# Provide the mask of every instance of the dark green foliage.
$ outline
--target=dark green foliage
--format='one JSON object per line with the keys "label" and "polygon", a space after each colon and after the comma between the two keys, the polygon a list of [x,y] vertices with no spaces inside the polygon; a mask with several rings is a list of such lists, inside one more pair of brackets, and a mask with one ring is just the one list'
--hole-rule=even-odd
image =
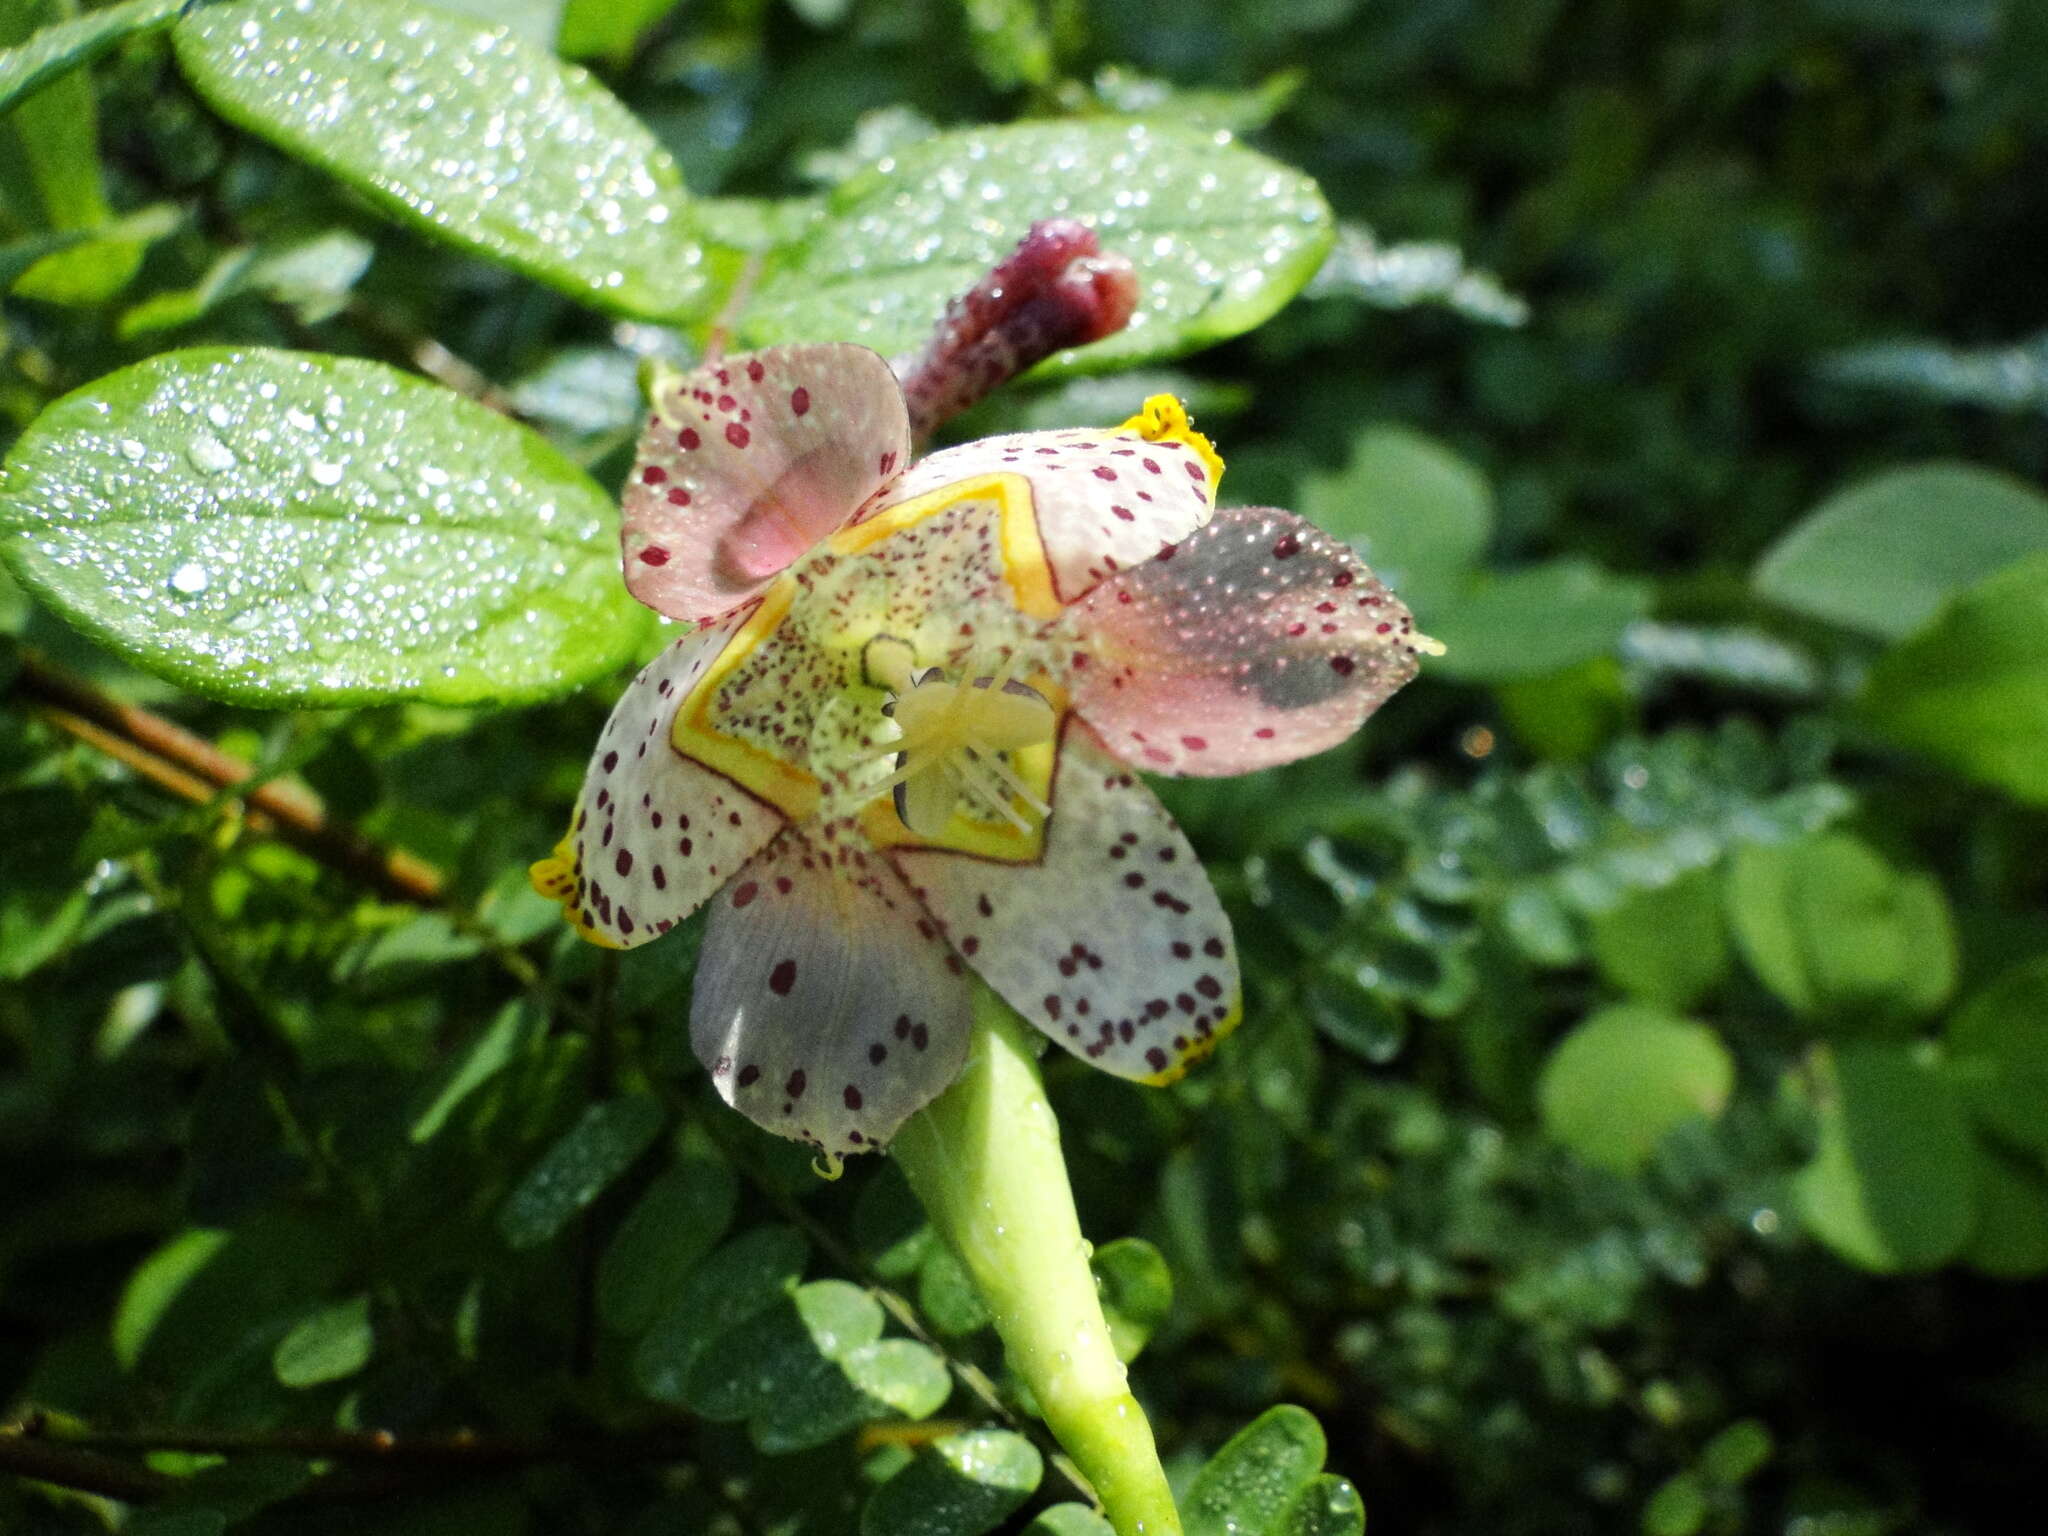
{"label": "dark green foliage", "polygon": [[[1360,546],[1450,649],[1352,745],[1256,779],[1162,784],[1229,906],[1245,962],[1248,1022],[1211,1063],[1163,1093],[1048,1063],[1101,1290],[1194,1531],[1299,1536],[1392,1532],[1974,1532],[2037,1482],[2048,1364],[2038,1325],[2048,1264],[2048,449],[2038,265],[2048,206],[2048,7],[1956,0],[1529,3],[921,0],[393,0],[326,8],[28,0],[0,16],[0,555],[0,1530],[137,1533],[1103,1534],[1004,1363],[979,1296],[885,1160],[828,1183],[716,1102],[683,1036],[699,924],[621,958],[576,943],[523,875],[554,843],[614,688],[659,637],[607,574],[643,363],[688,361],[727,306],[740,342],[849,334],[901,349],[1034,217],[1084,213],[1138,264],[1148,323],[981,406],[956,434],[1117,421],[1158,389],[1186,397],[1228,460],[1225,500],[1296,507]],[[196,778],[150,778],[56,670],[181,725],[441,875],[426,886]],[[246,514],[235,542],[188,519],[226,480]]]}

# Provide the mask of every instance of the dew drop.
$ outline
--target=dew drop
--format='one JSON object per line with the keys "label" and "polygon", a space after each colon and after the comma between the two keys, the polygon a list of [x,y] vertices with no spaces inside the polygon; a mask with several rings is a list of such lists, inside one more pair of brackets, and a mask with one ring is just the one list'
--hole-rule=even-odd
{"label": "dew drop", "polygon": [[216,474],[232,468],[238,463],[236,455],[222,440],[210,433],[201,433],[193,438],[187,449],[187,458],[194,468],[204,474]]}
{"label": "dew drop", "polygon": [[187,562],[174,569],[169,578],[169,585],[176,592],[187,595],[196,595],[204,592],[209,585],[210,577],[204,566],[196,562]]}

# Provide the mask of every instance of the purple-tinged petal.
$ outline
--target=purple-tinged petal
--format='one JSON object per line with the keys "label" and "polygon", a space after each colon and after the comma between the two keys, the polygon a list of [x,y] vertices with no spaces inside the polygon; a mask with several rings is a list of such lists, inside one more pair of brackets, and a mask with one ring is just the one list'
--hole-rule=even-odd
{"label": "purple-tinged petal", "polygon": [[1327,749],[1346,738],[1417,670],[1417,657],[1436,645],[1416,632],[1409,612],[1347,547],[1283,510],[1228,508],[1171,550],[1096,587],[1062,616],[1071,703],[1117,755],[1151,772],[1212,776],[1249,772]]}
{"label": "purple-tinged petal", "polygon": [[1231,929],[1192,847],[1148,788],[1105,751],[1087,726],[1070,720],[1063,733],[1041,857],[1029,863],[1005,863],[950,851],[912,847],[894,848],[889,855],[957,951],[1017,1010],[1066,1049],[1121,1077],[1168,1082],[1209,1051],[1241,1016],[1240,980]]}
{"label": "purple-tinged petal", "polygon": [[699,960],[691,1006],[691,1042],[724,1098],[767,1130],[839,1154],[871,1150],[885,1143],[903,1121],[948,1087],[964,1063],[972,1004],[971,982],[899,878],[847,824],[785,831],[717,898]]}
{"label": "purple-tinged petal", "polygon": [[586,938],[609,947],[630,948],[665,933],[707,899],[785,824],[780,812],[676,749],[671,734],[677,711],[745,624],[745,613],[679,639],[644,668],[617,703],[592,756],[569,833],[555,857],[533,866],[536,889],[564,904],[566,916]]}
{"label": "purple-tinged petal", "polygon": [[777,347],[727,358],[658,382],[635,464],[624,492],[623,553],[627,584],[638,600],[675,619],[701,620],[722,614],[758,595],[769,582],[842,525],[907,464],[910,448],[906,408],[893,374],[879,354],[848,343]]}

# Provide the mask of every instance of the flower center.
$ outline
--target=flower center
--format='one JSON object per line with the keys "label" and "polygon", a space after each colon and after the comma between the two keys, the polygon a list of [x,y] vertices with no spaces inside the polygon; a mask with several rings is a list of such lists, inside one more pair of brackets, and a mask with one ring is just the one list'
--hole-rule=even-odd
{"label": "flower center", "polygon": [[995,674],[948,678],[937,668],[916,668],[910,645],[886,634],[869,643],[864,658],[866,674],[892,695],[884,710],[898,732],[890,745],[896,769],[881,788],[890,791],[902,826],[923,839],[942,840],[959,812],[982,822],[1002,821],[1027,834],[1051,809],[1014,769],[1008,754],[1053,741],[1059,713],[1043,694],[1008,675],[1016,664],[1013,656]]}

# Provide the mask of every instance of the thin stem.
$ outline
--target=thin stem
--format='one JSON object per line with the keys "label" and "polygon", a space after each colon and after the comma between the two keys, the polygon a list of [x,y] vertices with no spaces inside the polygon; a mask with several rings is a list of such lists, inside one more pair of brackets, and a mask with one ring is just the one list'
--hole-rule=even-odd
{"label": "thin stem", "polygon": [[1005,1004],[982,991],[968,1064],[952,1088],[901,1128],[890,1148],[935,1226],[956,1249],[986,1302],[1013,1366],[1030,1386],[1048,1426],[1091,1482],[1119,1536],[1180,1536],[1181,1527],[1151,1432],[1112,1345],[1075,1211],[1054,1113],[1044,1093],[1030,1030]]}
{"label": "thin stem", "polygon": [[262,781],[261,771],[159,715],[119,701],[79,678],[25,652],[19,655],[11,691],[49,724],[121,762],[175,796],[205,805],[224,792],[247,803],[253,824],[322,862],[371,886],[385,896],[424,906],[438,906],[446,885],[438,870],[403,850],[383,847],[348,823],[330,815],[318,797],[298,785]]}

